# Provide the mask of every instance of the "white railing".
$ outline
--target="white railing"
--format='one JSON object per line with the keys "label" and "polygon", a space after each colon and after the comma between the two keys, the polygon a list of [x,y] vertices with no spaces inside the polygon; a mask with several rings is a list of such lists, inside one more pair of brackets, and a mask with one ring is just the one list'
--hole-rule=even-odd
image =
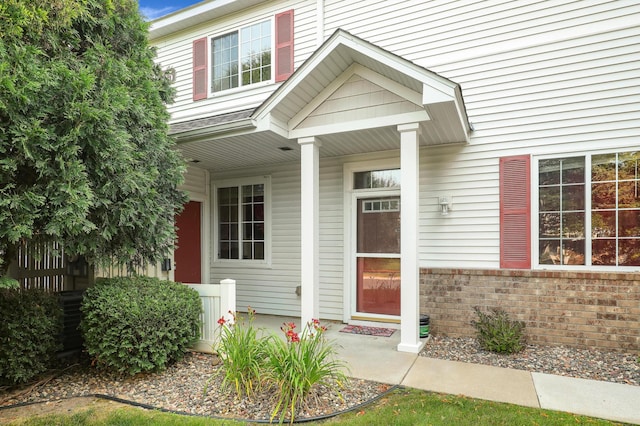
{"label": "white railing", "polygon": [[226,320],[231,320],[232,316],[229,312],[236,312],[236,280],[226,279],[217,284],[187,284],[187,286],[195,290],[199,293],[203,308],[203,312],[201,315],[201,333],[200,340],[194,345],[193,349],[199,352],[212,353],[219,325],[218,321],[223,315]]}

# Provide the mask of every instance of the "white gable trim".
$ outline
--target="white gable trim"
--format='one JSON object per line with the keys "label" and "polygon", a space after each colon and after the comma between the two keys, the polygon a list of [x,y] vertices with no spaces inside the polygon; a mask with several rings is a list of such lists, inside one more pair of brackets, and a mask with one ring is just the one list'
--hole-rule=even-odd
{"label": "white gable trim", "polygon": [[[265,127],[262,121],[271,118],[271,112],[293,92],[308,77],[326,60],[342,46],[347,48],[355,54],[363,55],[377,62],[421,83],[423,87],[423,92],[420,99],[408,88],[365,67],[354,62],[350,67],[343,71],[337,70],[339,76],[326,86],[310,103],[288,120],[289,138],[316,136],[322,133],[308,134],[301,134],[293,129],[351,76],[357,73],[373,82],[378,81],[383,88],[390,84],[389,90],[419,105],[426,106],[446,102],[454,102],[460,114],[461,124],[467,134],[469,129],[459,88],[457,84],[436,74],[356,37],[342,30],[337,30],[323,45],[302,64],[286,82],[282,85],[261,105],[257,108],[252,117],[258,124],[259,129]],[[420,120],[429,120],[428,115],[425,111]],[[390,124],[402,124],[397,121]]]}
{"label": "white gable trim", "polygon": [[289,131],[290,138],[299,138],[308,137],[331,134],[368,129],[426,121],[429,121],[429,115],[425,110],[393,115],[382,115],[377,117],[358,120],[350,120],[343,122],[333,124],[314,127],[310,127],[295,129]]}

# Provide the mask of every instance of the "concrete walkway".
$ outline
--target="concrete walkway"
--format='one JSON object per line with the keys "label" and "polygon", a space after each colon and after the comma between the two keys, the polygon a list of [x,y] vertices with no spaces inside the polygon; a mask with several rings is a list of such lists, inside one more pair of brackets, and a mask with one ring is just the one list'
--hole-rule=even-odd
{"label": "concrete walkway", "polygon": [[[345,326],[339,323],[328,324],[327,337],[338,345],[339,356],[349,364],[351,377],[410,387],[435,392],[466,396],[481,399],[567,412],[634,424],[640,424],[640,386],[636,386],[566,377],[490,366],[429,358],[407,353],[398,352],[396,348],[400,340],[398,330],[390,337],[377,337],[344,333],[339,331]],[[257,316],[256,326],[277,331],[284,321],[292,321],[299,325],[299,319],[267,316]]]}

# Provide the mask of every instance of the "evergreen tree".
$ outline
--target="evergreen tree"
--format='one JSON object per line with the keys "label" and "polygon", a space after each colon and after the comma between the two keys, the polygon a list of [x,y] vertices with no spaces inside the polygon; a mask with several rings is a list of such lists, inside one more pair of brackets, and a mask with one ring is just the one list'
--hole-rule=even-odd
{"label": "evergreen tree", "polygon": [[121,264],[154,261],[166,255],[175,239],[174,217],[185,201],[185,195],[176,188],[182,178],[184,163],[168,133],[166,105],[172,101],[173,94],[167,74],[154,62],[155,52],[147,43],[148,24],[140,17],[136,0],[1,0],[0,10],[0,277],[4,273],[21,242],[56,241],[62,243],[66,254],[83,254],[91,261],[116,261]]}

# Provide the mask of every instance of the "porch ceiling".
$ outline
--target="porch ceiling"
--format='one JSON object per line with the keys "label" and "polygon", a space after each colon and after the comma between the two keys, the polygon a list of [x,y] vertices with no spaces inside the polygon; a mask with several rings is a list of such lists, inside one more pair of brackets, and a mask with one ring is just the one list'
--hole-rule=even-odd
{"label": "porch ceiling", "polygon": [[[297,141],[285,138],[275,133],[266,131],[206,140],[198,140],[179,144],[178,148],[187,160],[194,160],[198,162],[196,166],[213,171],[219,171],[294,161],[300,161],[300,149]],[[399,134],[394,126],[322,136],[318,138],[322,143],[320,150],[321,157],[334,157],[369,152],[393,150],[399,149]],[[291,148],[283,152],[282,147]]]}

